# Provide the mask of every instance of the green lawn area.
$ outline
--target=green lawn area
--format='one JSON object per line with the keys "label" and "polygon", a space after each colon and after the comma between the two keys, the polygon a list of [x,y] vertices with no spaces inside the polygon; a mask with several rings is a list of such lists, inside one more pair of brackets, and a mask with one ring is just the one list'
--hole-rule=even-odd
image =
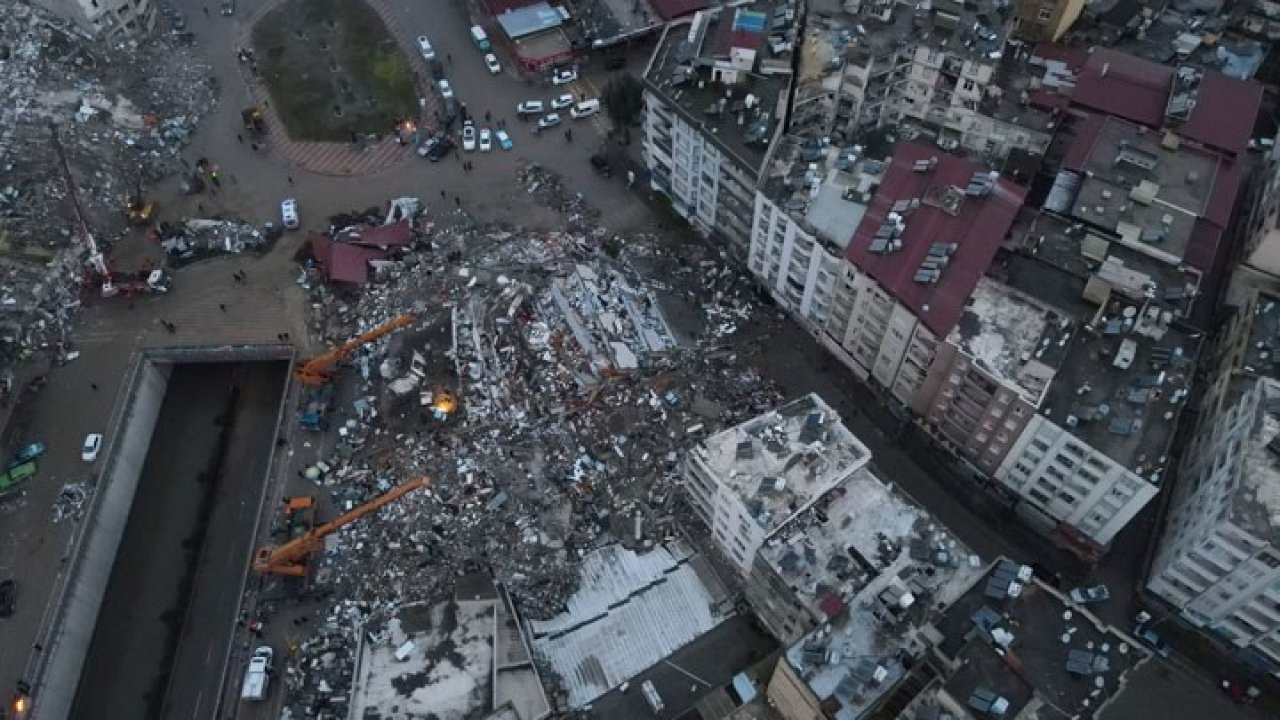
{"label": "green lawn area", "polygon": [[375,11],[360,0],[288,0],[264,16],[253,29],[253,42],[260,72],[269,89],[274,107],[293,140],[349,141],[351,133],[388,133],[399,119],[416,116],[418,111],[413,70]]}

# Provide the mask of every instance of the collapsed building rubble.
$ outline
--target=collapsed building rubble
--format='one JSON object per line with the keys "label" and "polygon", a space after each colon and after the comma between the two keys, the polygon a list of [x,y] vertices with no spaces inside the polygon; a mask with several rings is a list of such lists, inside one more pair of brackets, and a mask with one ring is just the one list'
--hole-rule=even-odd
{"label": "collapsed building rubble", "polygon": [[[100,244],[107,246],[127,227],[122,209],[142,184],[155,181],[180,169],[179,151],[216,96],[209,69],[182,50],[182,38],[167,34],[106,44],[89,38],[73,26],[30,4],[11,3],[0,6],[0,91],[7,100],[0,109],[0,163],[6,177],[0,189],[0,274],[4,297],[0,297],[0,362],[9,363],[59,345],[71,314],[79,304],[77,295],[82,276],[75,220],[67,209],[67,193],[50,141],[50,124],[56,124],[77,184],[77,193]],[[158,65],[153,59],[163,56],[171,61]]]}
{"label": "collapsed building rubble", "polygon": [[[309,266],[302,283],[311,295],[311,334],[323,344],[337,344],[395,316],[415,315],[417,324],[363,346],[349,355],[342,388],[332,402],[337,438],[333,453],[301,473],[332,497],[339,511],[350,509],[408,477],[430,476],[433,485],[328,538],[324,555],[314,560],[314,589],[383,615],[409,602],[442,602],[461,573],[485,571],[501,583],[525,618],[548,618],[560,613],[579,582],[578,567],[593,550],[619,541],[645,551],[674,538],[676,485],[683,451],[705,434],[776,405],[780,395],[722,341],[751,310],[750,290],[716,261],[689,262],[651,236],[613,237],[583,221],[593,214],[575,198],[550,194],[549,203],[564,202],[567,231],[532,231],[474,224],[459,212],[425,212],[416,219],[414,236],[359,293],[327,283],[321,269]],[[355,658],[349,647],[344,660],[335,656],[322,678],[335,696],[337,678],[350,676]],[[703,317],[685,327],[671,324],[664,309],[670,302]],[[559,186],[544,170],[519,177],[527,187]],[[291,694],[290,705],[302,711],[313,690]],[[663,282],[650,279],[663,266]]]}

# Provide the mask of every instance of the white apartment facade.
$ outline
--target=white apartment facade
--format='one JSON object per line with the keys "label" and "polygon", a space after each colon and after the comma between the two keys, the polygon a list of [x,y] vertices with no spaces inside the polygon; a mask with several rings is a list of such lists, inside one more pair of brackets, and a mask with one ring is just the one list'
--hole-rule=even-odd
{"label": "white apartment facade", "polygon": [[[1044,523],[1053,524],[1063,540],[1086,555],[1101,556],[1114,537],[1159,492],[1156,486],[1042,415],[1037,414],[1028,422],[997,471],[995,479],[1024,501],[1018,508],[1021,512],[1042,515]],[[1027,517],[1034,524],[1037,518]]]}
{"label": "white apartment facade", "polygon": [[804,227],[762,192],[756,192],[753,227],[748,256],[748,267],[781,306],[802,322],[813,332],[822,331],[830,321],[838,289],[846,288],[857,269],[844,258],[841,248],[826,242]]}
{"label": "white apartment facade", "polygon": [[155,28],[156,14],[151,0],[36,0],[36,3],[56,14],[74,22],[84,30],[98,36],[109,38],[125,35],[146,34]]}
{"label": "white apartment facade", "polygon": [[1280,473],[1274,444],[1280,434],[1280,383],[1272,379],[1240,375],[1235,381],[1236,401],[1225,403],[1218,412],[1204,416],[1184,456],[1181,478],[1147,584],[1148,589],[1178,609],[1184,618],[1242,649],[1253,652],[1274,673],[1280,673]]}

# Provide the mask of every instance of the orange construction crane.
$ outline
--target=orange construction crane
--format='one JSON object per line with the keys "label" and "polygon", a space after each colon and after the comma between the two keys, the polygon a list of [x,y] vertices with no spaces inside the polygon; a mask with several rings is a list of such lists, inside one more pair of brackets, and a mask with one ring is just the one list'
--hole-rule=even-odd
{"label": "orange construction crane", "polygon": [[417,319],[411,315],[402,315],[339,346],[324,354],[298,364],[295,370],[295,378],[305,386],[314,387],[322,386],[330,381],[335,367],[351,352],[362,345],[373,341],[399,328],[414,324]]}
{"label": "orange construction crane", "polygon": [[429,478],[423,477],[401,485],[329,522],[311,529],[295,539],[277,547],[262,547],[256,551],[253,562],[253,569],[258,572],[302,577],[307,574],[307,561],[311,553],[321,548],[326,537],[347,525],[397,500],[410,492],[425,488],[430,484]]}

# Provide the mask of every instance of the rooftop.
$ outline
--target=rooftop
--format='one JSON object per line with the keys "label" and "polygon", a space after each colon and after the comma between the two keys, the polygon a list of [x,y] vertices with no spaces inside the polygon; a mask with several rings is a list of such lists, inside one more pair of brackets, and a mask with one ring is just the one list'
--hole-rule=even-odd
{"label": "rooftop", "polygon": [[944,683],[942,693],[976,720],[993,716],[985,710],[1002,699],[1008,706],[1000,715],[1013,718],[1026,708],[1038,708],[1034,717],[1055,718],[1089,717],[1122,690],[1131,674],[1149,657],[1145,651],[1035,578],[1025,582],[1017,564],[1002,558],[949,609],[936,627],[943,637],[940,652],[958,663],[956,671]]}
{"label": "rooftop", "polygon": [[761,556],[779,577],[786,581],[817,617],[837,615],[854,602],[872,582],[884,575],[897,575],[904,567],[928,568],[932,601],[951,603],[971,582],[970,551],[930,515],[868,468],[863,468],[784,528],[760,550]]}
{"label": "rooftop", "polygon": [[891,690],[904,675],[903,657],[919,655],[923,648],[918,628],[936,620],[936,613],[960,597],[980,574],[971,552],[920,508],[897,493],[865,469],[834,493],[825,509],[815,508],[810,516],[798,521],[788,539],[763,550],[777,571],[798,585],[803,597],[818,602],[830,621],[790,646],[784,658],[808,684],[816,697],[831,709],[834,720],[855,720]]}
{"label": "rooftop", "polygon": [[774,155],[770,175],[764,182],[763,192],[793,217],[799,224],[841,250],[845,248],[865,213],[883,174],[884,164],[858,154],[856,148],[842,148],[817,139],[786,136],[780,140]]}
{"label": "rooftop", "polygon": [[561,680],[570,708],[580,708],[714,628],[726,617],[715,609],[722,599],[702,580],[706,573],[691,549],[680,542],[672,542],[641,555],[614,544],[595,550],[583,559],[578,591],[569,598],[564,612],[546,621],[528,620],[534,652]]}
{"label": "rooftop", "polygon": [[1280,379],[1280,320],[1280,298],[1260,291],[1256,300],[1256,306],[1251,324],[1248,345],[1245,349],[1244,371],[1272,378]]}
{"label": "rooftop", "polygon": [[560,13],[546,2],[538,2],[527,6],[511,9],[495,14],[495,19],[509,38],[514,40],[562,25],[562,18]]}
{"label": "rooftop", "polygon": [[946,336],[957,323],[972,292],[1010,230],[1027,191],[975,163],[917,143],[900,143],[876,193],[846,252],[849,259],[875,279],[915,313],[935,335]]}
{"label": "rooftop", "polygon": [[1051,382],[1067,353],[1066,349],[1077,327],[1076,320],[1063,315],[1005,284],[984,277],[979,279],[969,303],[948,340],[974,358],[977,363],[1008,386],[1016,389],[1029,404],[1039,406]]}
{"label": "rooftop", "polygon": [[1241,165],[1217,154],[1181,143],[1175,136],[1156,133],[1118,118],[1094,115],[1082,122],[1062,164],[1071,174],[1062,174],[1045,207],[1064,213],[1118,236],[1125,243],[1174,265],[1186,262],[1208,273],[1216,266],[1223,230],[1228,227],[1243,176]]}
{"label": "rooftop", "polygon": [[676,106],[688,122],[699,127],[744,166],[759,172],[769,146],[778,132],[785,110],[791,70],[791,44],[773,42],[774,38],[795,38],[794,15],[783,1],[761,0],[744,5],[701,11],[690,18],[666,26],[644,77],[650,88]]}
{"label": "rooftop", "polygon": [[1114,49],[1104,47],[1092,52],[1079,74],[1071,98],[1075,104],[1110,115],[1116,116],[1151,127],[1161,127],[1164,122],[1165,111],[1174,73],[1174,68],[1142,59]]}
{"label": "rooftop", "polygon": [[767,535],[774,531],[869,461],[870,453],[867,447],[846,428],[836,413],[817,394],[810,394],[711,437],[692,451],[691,459],[739,496]]}
{"label": "rooftop", "polygon": [[1039,407],[1045,416],[1140,475],[1158,482],[1194,369],[1201,336],[1181,321],[1197,291],[1197,275],[1166,265],[1114,242],[1110,242],[1044,213],[1036,218],[1023,240],[1030,254],[1011,254],[1001,268],[1006,282],[1016,289],[1056,309],[1062,316],[1073,319],[1078,326]]}
{"label": "rooftop", "polygon": [[1258,537],[1267,540],[1274,545],[1280,545],[1280,381],[1270,378],[1240,378],[1239,382],[1259,383],[1263,395],[1254,420],[1252,432],[1241,454],[1240,484],[1234,495],[1232,507],[1232,520]]}

